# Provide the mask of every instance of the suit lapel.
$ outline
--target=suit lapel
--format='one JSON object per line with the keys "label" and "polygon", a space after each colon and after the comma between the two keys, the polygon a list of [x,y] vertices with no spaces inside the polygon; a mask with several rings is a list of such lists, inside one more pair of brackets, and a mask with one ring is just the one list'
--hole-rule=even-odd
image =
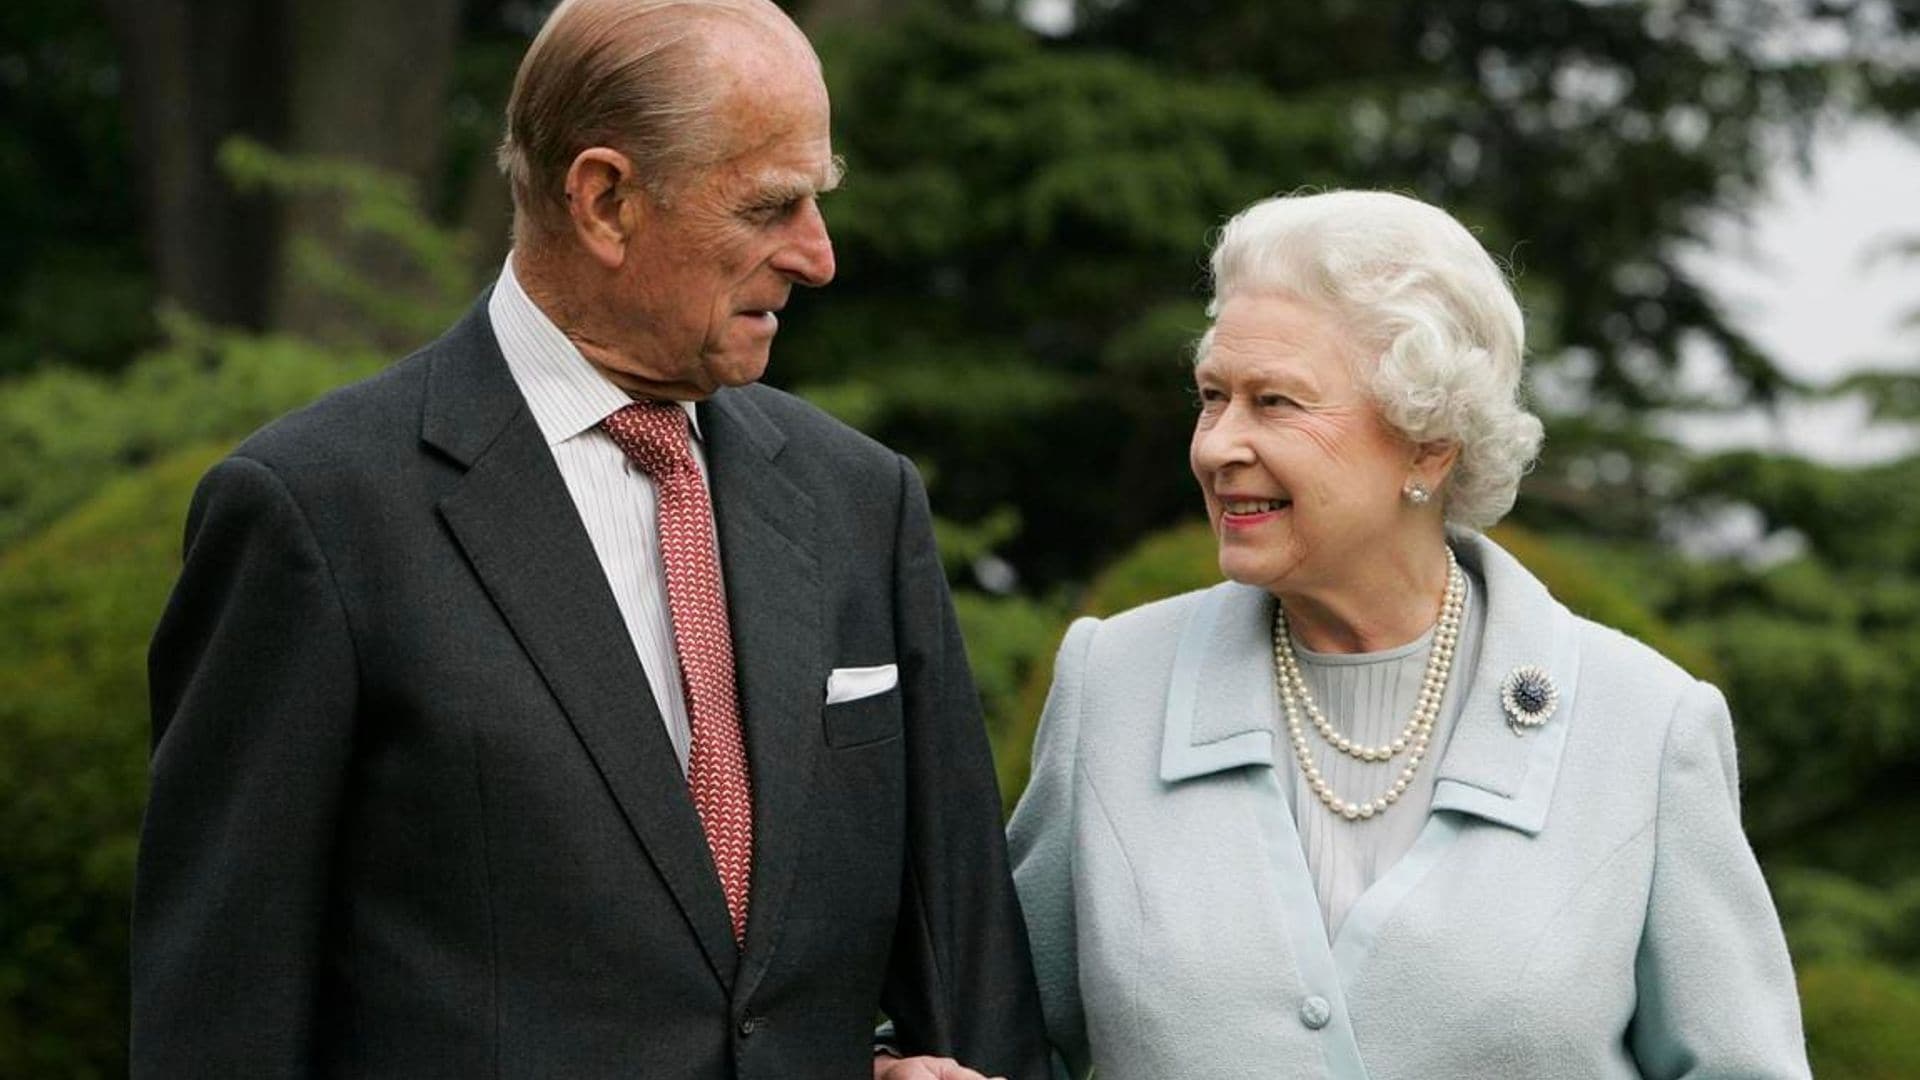
{"label": "suit lapel", "polygon": [[754,797],[754,855],[743,991],[749,994],[770,961],[796,859],[804,843],[804,813],[821,744],[820,719],[828,664],[822,650],[824,611],[812,498],[785,477],[778,460],[786,445],[785,435],[756,404],[750,391],[722,390],[700,408],[700,420],[708,458]]}
{"label": "suit lapel", "polygon": [[465,479],[439,503],[439,511],[492,600],[535,665],[604,779],[626,820],[679,905],[722,984],[732,985],[737,959],[723,896],[679,765],[608,584],[555,463],[498,350],[483,303],[449,337],[433,361],[422,428],[425,441],[468,469]]}

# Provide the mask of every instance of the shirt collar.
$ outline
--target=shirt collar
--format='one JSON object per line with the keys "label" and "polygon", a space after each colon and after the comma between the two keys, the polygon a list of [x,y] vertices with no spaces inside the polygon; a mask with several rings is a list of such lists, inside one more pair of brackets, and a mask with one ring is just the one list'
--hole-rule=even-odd
{"label": "shirt collar", "polygon": [[[512,376],[550,447],[596,428],[604,418],[633,401],[630,397],[600,374],[520,286],[510,253],[489,299],[488,312],[502,352]],[[680,401],[688,416],[693,437],[701,437],[695,402]]]}

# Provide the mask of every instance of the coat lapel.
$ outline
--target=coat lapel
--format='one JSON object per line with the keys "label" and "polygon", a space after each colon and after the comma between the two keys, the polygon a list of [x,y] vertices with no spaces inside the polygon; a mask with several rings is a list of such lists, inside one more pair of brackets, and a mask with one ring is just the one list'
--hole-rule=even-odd
{"label": "coat lapel", "polygon": [[[1517,560],[1484,536],[1462,533],[1452,537],[1461,564],[1478,572],[1485,585],[1486,608],[1479,659],[1468,687],[1468,694],[1439,762],[1433,809],[1462,812],[1533,835],[1545,827],[1575,704],[1579,672],[1578,623]],[[1500,699],[1502,685],[1509,673],[1527,664],[1543,669],[1560,692],[1556,712],[1539,728],[1516,733],[1507,723]]]}
{"label": "coat lapel", "polygon": [[1262,846],[1272,873],[1270,895],[1278,906],[1268,923],[1284,938],[1298,968],[1301,984],[1327,999],[1331,1012],[1319,1043],[1325,1075],[1363,1080],[1368,1076],[1351,1024],[1349,1010],[1287,794],[1276,771],[1274,742],[1280,730],[1279,708],[1273,682],[1271,624],[1274,600],[1263,590],[1228,582],[1210,588],[1202,597],[1178,642],[1168,691],[1160,769],[1161,779],[1171,785],[1251,765],[1238,801],[1267,842]]}
{"label": "coat lapel", "polygon": [[722,390],[700,408],[700,420],[707,451],[754,796],[754,858],[742,992],[750,993],[771,960],[796,858],[804,843],[805,810],[821,745],[820,720],[828,666],[822,643],[824,611],[813,500],[786,477],[778,462],[786,444],[785,435],[754,402],[751,391]]}
{"label": "coat lapel", "polygon": [[[1487,607],[1480,653],[1460,715],[1439,762],[1433,809],[1461,812],[1534,835],[1545,826],[1574,707],[1579,671],[1577,622],[1518,561],[1483,536],[1462,533],[1451,538],[1461,561],[1484,581]],[[1272,685],[1269,624],[1273,602],[1262,590],[1225,582],[1208,590],[1180,637],[1168,691],[1160,768],[1161,779],[1172,783],[1246,765],[1273,765],[1280,724]],[[1545,669],[1561,694],[1555,715],[1539,728],[1517,734],[1507,725],[1500,701],[1501,685],[1510,672],[1527,664]]]}
{"label": "coat lapel", "polygon": [[483,304],[452,332],[432,361],[422,429],[425,441],[468,470],[462,482],[438,504],[440,513],[492,600],[535,665],[604,779],[626,820],[679,905],[721,983],[732,985],[737,960],[723,897],[683,775],[607,581],[544,439],[514,384],[484,314]]}
{"label": "coat lapel", "polygon": [[1161,780],[1172,783],[1246,765],[1272,765],[1279,722],[1272,680],[1271,637],[1272,598],[1262,590],[1229,582],[1209,588],[1185,628],[1178,643],[1167,699],[1160,770]]}

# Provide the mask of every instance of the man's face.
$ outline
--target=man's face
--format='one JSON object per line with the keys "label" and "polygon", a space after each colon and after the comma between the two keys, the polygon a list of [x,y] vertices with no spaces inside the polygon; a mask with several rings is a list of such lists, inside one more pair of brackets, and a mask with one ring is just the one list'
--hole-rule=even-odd
{"label": "man's face", "polygon": [[759,380],[767,366],[778,317],[794,285],[823,286],[832,279],[836,264],[817,198],[836,184],[839,170],[831,151],[828,96],[811,58],[787,52],[740,57],[718,116],[727,133],[723,159],[670,189],[664,205],[636,192],[642,215],[620,289],[627,309],[617,317],[626,326],[613,380],[658,397],[701,398],[720,388]]}

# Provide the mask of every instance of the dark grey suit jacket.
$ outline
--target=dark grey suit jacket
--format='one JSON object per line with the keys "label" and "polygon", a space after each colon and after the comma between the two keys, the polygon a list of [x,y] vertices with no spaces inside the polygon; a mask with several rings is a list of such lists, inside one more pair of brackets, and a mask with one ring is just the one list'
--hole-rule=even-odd
{"label": "dark grey suit jacket", "polygon": [[[1040,1077],[1046,1058],[1023,926],[1008,879],[991,761],[917,476],[905,460],[792,397],[763,387],[723,391],[701,406],[755,797],[756,858],[747,941],[737,952],[697,816],[618,608],[550,453],[500,355],[483,302],[444,338],[385,372],[268,426],[207,474],[192,504],[183,572],[152,645],[153,784],[139,857],[133,928],[132,1072],[138,1077],[865,1077],[876,1010],[886,1009],[906,1050],[953,1055],[991,1072]],[[823,704],[830,669],[897,662],[898,689],[853,703]]]}

